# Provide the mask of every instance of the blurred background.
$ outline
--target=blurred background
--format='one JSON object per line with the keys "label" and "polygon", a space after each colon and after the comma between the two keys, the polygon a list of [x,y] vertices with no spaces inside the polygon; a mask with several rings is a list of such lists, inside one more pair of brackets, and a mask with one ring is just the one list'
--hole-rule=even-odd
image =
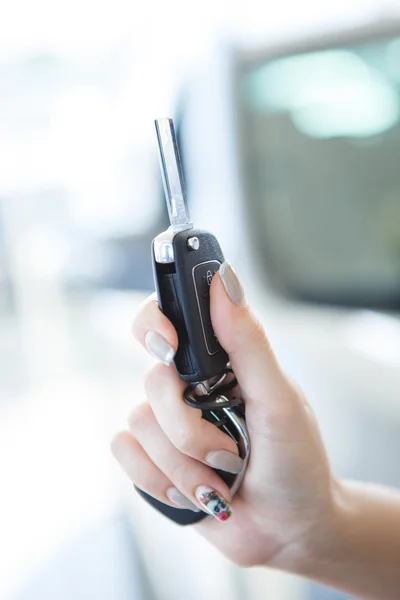
{"label": "blurred background", "polygon": [[262,569],[242,570],[231,565],[192,531],[175,527],[141,501],[110,455],[108,443],[134,405],[142,400],[141,380],[153,361],[131,341],[130,324],[138,304],[153,290],[150,257],[151,238],[168,226],[152,121],[159,116],[174,116],[178,127],[191,213],[196,225],[212,230],[238,271],[284,367],[305,391],[318,416],[334,470],[342,476],[400,485],[400,220],[400,10],[393,1],[282,2],[269,6],[250,0],[245,3],[204,2],[197,6],[175,0],[168,3],[88,0],[61,2],[16,0],[1,7],[0,32],[0,600],[129,600],[272,599],[277,600],[341,600],[346,597],[295,577]]}

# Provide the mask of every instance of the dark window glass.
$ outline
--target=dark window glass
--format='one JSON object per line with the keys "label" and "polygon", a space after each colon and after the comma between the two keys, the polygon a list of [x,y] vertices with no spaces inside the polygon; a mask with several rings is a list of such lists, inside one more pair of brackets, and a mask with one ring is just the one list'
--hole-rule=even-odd
{"label": "dark window glass", "polygon": [[239,79],[239,100],[245,194],[250,218],[262,255],[281,290],[292,295],[315,301],[376,306],[400,307],[400,38],[287,56],[249,65],[241,71]]}

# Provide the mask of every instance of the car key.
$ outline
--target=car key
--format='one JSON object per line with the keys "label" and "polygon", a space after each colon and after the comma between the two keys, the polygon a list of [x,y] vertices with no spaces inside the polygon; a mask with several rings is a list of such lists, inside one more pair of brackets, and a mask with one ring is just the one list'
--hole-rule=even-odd
{"label": "car key", "polygon": [[[203,417],[221,429],[234,440],[238,447],[239,454],[243,459],[243,470],[237,475],[216,470],[230,487],[233,494],[239,488],[248,462],[250,446],[244,416],[244,406],[240,397],[236,380],[228,362],[229,358],[219,343],[212,328],[210,309],[210,287],[212,279],[225,259],[217,239],[209,232],[194,228],[188,214],[182,168],[178,146],[172,119],[164,118],[155,121],[161,169],[171,227],[154,239],[152,245],[153,273],[160,308],[174,326],[178,335],[178,348],[173,362],[181,379],[189,384],[184,395],[185,402],[191,406],[201,409]],[[159,501],[138,489],[139,493],[154,507],[179,524],[192,524],[206,517],[207,513],[174,508]]]}

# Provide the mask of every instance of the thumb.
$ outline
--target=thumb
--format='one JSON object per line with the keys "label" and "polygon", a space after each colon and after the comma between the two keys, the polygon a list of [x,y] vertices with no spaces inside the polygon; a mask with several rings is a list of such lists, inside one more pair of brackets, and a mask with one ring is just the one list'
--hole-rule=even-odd
{"label": "thumb", "polygon": [[274,416],[278,418],[292,411],[295,396],[291,385],[281,370],[262,327],[247,305],[242,286],[232,266],[227,261],[222,264],[211,285],[210,298],[211,316],[213,327],[219,341],[228,354],[248,409],[264,421],[275,422]]}

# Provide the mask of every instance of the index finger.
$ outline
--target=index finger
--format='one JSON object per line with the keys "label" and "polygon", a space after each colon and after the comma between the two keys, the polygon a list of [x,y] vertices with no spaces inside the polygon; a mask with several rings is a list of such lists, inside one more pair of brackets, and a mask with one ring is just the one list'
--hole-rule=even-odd
{"label": "index finger", "polygon": [[151,355],[165,364],[170,364],[176,352],[178,345],[178,337],[174,327],[167,317],[163,314],[158,305],[156,294],[152,294],[141,305],[132,325],[132,331],[134,336],[141,345],[146,348]]}

